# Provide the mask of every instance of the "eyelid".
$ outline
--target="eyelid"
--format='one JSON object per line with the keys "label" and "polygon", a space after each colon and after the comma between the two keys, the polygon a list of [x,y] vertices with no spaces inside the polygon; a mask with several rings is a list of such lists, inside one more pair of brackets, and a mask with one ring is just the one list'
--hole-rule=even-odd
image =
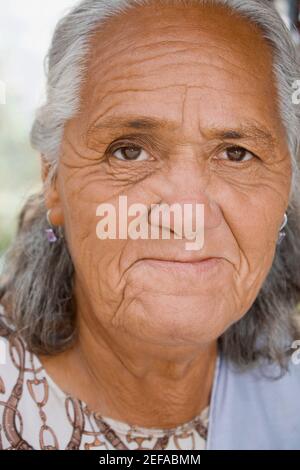
{"label": "eyelid", "polygon": [[[144,150],[148,152],[150,157],[148,161],[151,160],[158,160],[154,155],[160,155],[162,156],[169,151],[161,141],[157,142],[151,137],[147,134],[138,133],[138,134],[132,133],[134,134],[128,134],[121,136],[114,141],[109,145],[105,151],[104,155],[108,157],[114,152],[122,148],[130,145],[140,147]],[[248,152],[252,155],[259,160],[262,160],[257,154],[248,148],[248,146],[234,142],[222,142],[213,153],[227,150],[234,147],[239,148]],[[248,163],[242,161],[238,163]]]}
{"label": "eyelid", "polygon": [[[139,147],[143,150],[149,153],[149,161],[150,159],[154,160],[153,153],[158,152],[157,147],[150,141],[148,137],[139,135],[132,135],[130,136],[124,136],[113,142],[109,145],[105,152],[106,155],[109,155],[113,153],[122,148],[131,146],[135,147]],[[146,149],[150,146],[150,150]]]}
{"label": "eyelid", "polygon": [[[245,151],[253,155],[254,158],[260,159],[260,157],[254,152],[245,146],[244,145],[240,145],[236,143],[225,143],[221,145],[218,150],[218,153],[224,151],[234,148],[240,149]],[[239,162],[242,163],[244,162]]]}
{"label": "eyelid", "polygon": [[[136,163],[137,162],[153,160],[153,159],[147,150],[142,149],[144,148],[138,147],[139,155],[137,158],[126,158],[121,155],[121,157],[118,157],[116,154],[121,151],[121,154],[123,149],[130,148],[130,146],[126,146],[124,147],[120,147],[113,151],[112,154],[113,157],[121,161],[134,162]],[[143,153],[144,152],[145,153],[144,158],[140,158]]]}

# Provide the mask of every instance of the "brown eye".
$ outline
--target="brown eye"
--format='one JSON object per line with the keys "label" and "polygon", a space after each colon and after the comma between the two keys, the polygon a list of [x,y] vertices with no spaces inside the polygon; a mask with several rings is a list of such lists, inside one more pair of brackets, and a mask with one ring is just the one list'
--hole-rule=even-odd
{"label": "brown eye", "polygon": [[241,147],[235,146],[226,149],[221,155],[225,155],[225,159],[227,159],[234,162],[241,162],[248,161],[254,158],[254,156],[252,153]]}
{"label": "brown eye", "polygon": [[125,161],[141,161],[146,160],[150,157],[149,156],[141,147],[131,146],[125,146],[127,147],[122,147],[113,152],[113,154],[117,159]]}

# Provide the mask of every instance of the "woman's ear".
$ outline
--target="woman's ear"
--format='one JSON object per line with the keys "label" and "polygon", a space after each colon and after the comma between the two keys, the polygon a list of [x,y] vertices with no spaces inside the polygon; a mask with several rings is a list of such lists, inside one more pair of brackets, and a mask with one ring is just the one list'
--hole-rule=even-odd
{"label": "woman's ear", "polygon": [[55,174],[54,177],[51,177],[51,181],[49,181],[50,174],[53,168],[51,164],[47,160],[43,154],[41,156],[41,176],[43,183],[44,188],[44,192],[45,204],[48,210],[50,209],[51,211],[50,217],[52,225],[58,226],[62,226],[64,224],[64,220],[61,200],[59,194],[57,186],[57,178]]}

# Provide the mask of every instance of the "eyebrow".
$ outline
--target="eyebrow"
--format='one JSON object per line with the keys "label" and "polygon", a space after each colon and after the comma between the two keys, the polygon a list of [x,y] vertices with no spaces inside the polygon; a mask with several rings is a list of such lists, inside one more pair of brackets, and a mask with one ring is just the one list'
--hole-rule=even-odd
{"label": "eyebrow", "polygon": [[246,125],[242,125],[239,129],[235,130],[230,130],[211,129],[207,131],[206,135],[209,137],[216,138],[222,140],[237,140],[248,139],[255,140],[263,144],[267,145],[273,149],[275,148],[276,140],[270,131],[260,126],[253,124]]}
{"label": "eyebrow", "polygon": [[93,127],[99,128],[118,129],[157,130],[161,128],[167,128],[171,130],[177,129],[179,125],[166,120],[162,119],[153,118],[145,116],[140,117],[109,117],[97,122]]}
{"label": "eyebrow", "polygon": [[[261,144],[269,147],[269,150],[274,150],[277,141],[269,130],[265,128],[262,124],[253,122],[246,123],[235,129],[230,129],[211,128],[204,131],[205,138],[223,140],[221,141],[232,140],[253,140]],[[122,129],[155,131],[163,129],[173,130],[178,130],[180,126],[179,124],[172,121],[145,116],[128,117],[121,116],[119,117],[111,116],[96,123],[93,127],[99,129]]]}

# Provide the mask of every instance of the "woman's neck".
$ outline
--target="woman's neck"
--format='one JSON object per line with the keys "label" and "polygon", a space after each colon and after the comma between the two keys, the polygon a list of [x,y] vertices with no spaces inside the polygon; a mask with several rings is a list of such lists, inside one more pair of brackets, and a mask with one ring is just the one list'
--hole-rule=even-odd
{"label": "woman's neck", "polygon": [[101,415],[140,426],[158,428],[171,428],[191,420],[209,404],[217,355],[217,343],[212,343],[200,349],[180,346],[176,349],[153,344],[141,344],[134,338],[123,337],[119,334],[113,336],[98,325],[97,328],[82,321],[79,327],[78,341],[70,350],[53,357],[39,356],[44,368],[61,389],[85,402],[91,410],[98,411]]}

